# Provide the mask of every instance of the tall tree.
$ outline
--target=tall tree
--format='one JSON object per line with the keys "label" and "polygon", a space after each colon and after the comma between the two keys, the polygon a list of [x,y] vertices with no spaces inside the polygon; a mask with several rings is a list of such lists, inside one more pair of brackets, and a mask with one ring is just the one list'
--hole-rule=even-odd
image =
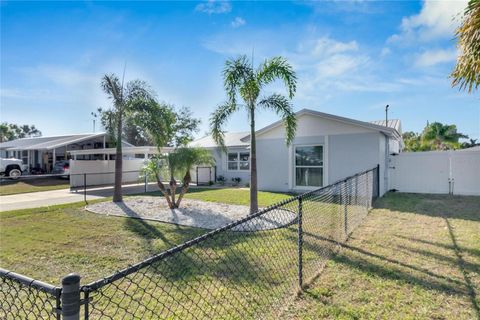
{"label": "tall tree", "polygon": [[[199,119],[193,118],[191,111],[187,108],[181,108],[176,112],[173,106],[163,105],[158,104],[156,105],[147,105],[147,111],[139,114],[141,117],[136,119],[142,123],[144,128],[148,131],[152,139],[159,150],[159,154],[148,161],[144,168],[144,174],[155,177],[160,190],[165,197],[170,208],[173,209],[179,207],[184,195],[188,190],[191,180],[190,170],[197,165],[207,165],[213,163],[213,158],[209,150],[197,148],[189,148],[185,146],[193,139],[193,133],[198,132],[198,127],[200,123]],[[183,177],[181,189],[178,199],[176,197],[178,184],[176,178],[178,176]],[[165,146],[175,147],[174,151],[166,154],[161,150]],[[168,189],[164,183],[164,175],[169,178]]]}
{"label": "tall tree", "polygon": [[452,86],[459,86],[460,90],[466,90],[470,93],[477,90],[480,84],[480,0],[470,0],[465,10],[461,24],[456,32],[457,39],[457,43],[460,53],[455,67],[451,74],[452,79]]}
{"label": "tall tree", "polygon": [[[175,118],[172,123],[172,136],[166,139],[166,146],[177,146],[184,145],[193,140],[192,133],[198,131],[200,120],[193,117],[190,109],[186,107],[179,108],[178,110],[173,106],[159,103],[156,107],[152,105],[148,106],[143,111],[139,110],[127,113],[124,118],[124,122],[122,132],[122,136],[124,140],[136,146],[148,146],[155,145],[153,136],[144,124],[150,120],[144,117],[150,117],[152,112],[159,112],[153,110],[157,108],[163,109],[165,113],[167,108],[172,112],[171,116]],[[112,133],[116,129],[112,127],[112,111],[99,108],[96,114],[98,114],[102,125],[108,133]]]}
{"label": "tall tree", "polygon": [[469,137],[457,131],[456,125],[452,125],[444,124],[438,122],[434,122],[425,127],[422,133],[421,137],[423,144],[429,145],[431,150],[441,150],[456,149],[460,148],[459,138],[467,138]]}
{"label": "tall tree", "polygon": [[[250,125],[250,213],[258,212],[258,198],[255,127],[255,112],[259,109],[273,110],[283,119],[286,129],[286,141],[287,145],[293,141],[296,129],[296,120],[290,101],[296,92],[296,75],[288,61],[282,57],[276,57],[266,60],[255,69],[252,62],[245,56],[240,56],[239,58],[226,61],[223,73],[224,87],[227,94],[227,100],[212,113],[210,120],[210,125],[213,139],[224,148],[224,134],[223,127],[232,114],[242,108],[246,109]],[[288,92],[288,98],[276,93],[266,97],[260,97],[261,90],[267,85],[277,80],[282,80]],[[237,100],[239,96],[245,104],[239,104]]]}
{"label": "tall tree", "polygon": [[122,138],[124,119],[127,114],[146,105],[154,103],[154,95],[145,81],[138,80],[134,80],[125,84],[114,74],[107,74],[102,77],[101,85],[102,89],[108,96],[108,98],[112,100],[113,108],[109,110],[111,117],[111,133],[114,137],[116,146],[115,167],[115,177],[113,202],[122,202],[122,171],[123,167]]}
{"label": "tall tree", "polygon": [[[462,138],[468,138],[468,136],[458,132],[456,125],[450,125],[437,122],[427,123],[421,134],[418,134],[414,132],[407,132],[403,133],[403,138],[405,146],[404,151],[422,151],[445,150],[457,149],[469,147],[469,144],[458,142]],[[476,141],[471,140],[472,144]]]}
{"label": "tall tree", "polygon": [[36,128],[35,125],[18,125],[4,122],[0,124],[0,142],[4,142],[21,138],[25,138],[38,137],[42,135],[41,131]]}

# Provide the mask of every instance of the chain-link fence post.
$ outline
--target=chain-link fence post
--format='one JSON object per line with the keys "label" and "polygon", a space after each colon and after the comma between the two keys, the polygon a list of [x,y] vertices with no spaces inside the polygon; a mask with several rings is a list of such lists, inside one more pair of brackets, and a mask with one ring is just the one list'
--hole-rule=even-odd
{"label": "chain-link fence post", "polygon": [[80,320],[80,276],[73,273],[68,275],[62,279],[61,307],[62,313],[62,319],[67,320]]}
{"label": "chain-link fence post", "polygon": [[86,196],[87,198],[87,184],[86,186],[87,174],[85,173],[84,172],[83,176],[84,198],[84,202],[88,204],[87,201]]}
{"label": "chain-link fence post", "polygon": [[303,228],[302,224],[303,216],[303,199],[300,195],[300,197],[298,197],[298,288],[299,292],[301,292],[303,287]]}
{"label": "chain-link fence post", "polygon": [[380,164],[377,164],[376,171],[376,193],[375,195],[378,199],[380,196]]}
{"label": "chain-link fence post", "polygon": [[348,236],[348,193],[348,186],[347,181],[346,179],[343,183],[343,187],[344,186],[342,189],[343,193],[344,213],[344,232],[345,236]]}
{"label": "chain-link fence post", "polygon": [[145,171],[144,178],[144,192],[147,193],[148,183],[148,175]]}

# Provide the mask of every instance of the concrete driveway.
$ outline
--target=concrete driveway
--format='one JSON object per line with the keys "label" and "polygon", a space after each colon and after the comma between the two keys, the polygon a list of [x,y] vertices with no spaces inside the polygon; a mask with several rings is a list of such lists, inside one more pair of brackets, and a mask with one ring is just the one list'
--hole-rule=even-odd
{"label": "concrete driveway", "polygon": [[[62,189],[60,190],[56,190],[36,192],[11,195],[0,196],[0,212],[5,211],[24,209],[35,208],[63,204],[72,203],[84,201],[84,195],[83,190],[74,191],[70,191],[70,189]],[[108,197],[113,195],[113,187],[87,188],[86,200],[100,199]],[[136,194],[144,192],[144,184],[123,185],[123,194]],[[148,187],[148,191],[157,191],[158,187],[154,184],[150,184]]]}

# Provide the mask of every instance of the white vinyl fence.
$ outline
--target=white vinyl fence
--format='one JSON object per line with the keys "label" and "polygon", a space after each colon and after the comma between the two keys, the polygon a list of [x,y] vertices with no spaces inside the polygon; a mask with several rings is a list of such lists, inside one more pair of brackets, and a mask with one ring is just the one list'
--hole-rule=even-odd
{"label": "white vinyl fence", "polygon": [[428,152],[405,152],[390,158],[390,189],[395,189],[401,192],[445,194],[468,195],[480,195],[480,151],[432,151]]}
{"label": "white vinyl fence", "polygon": [[[70,160],[70,187],[80,187],[84,185],[84,180],[86,177],[86,185],[89,186],[110,185],[114,183],[115,160]],[[145,160],[143,159],[123,159],[123,168],[122,181],[134,183],[139,182],[140,172]]]}

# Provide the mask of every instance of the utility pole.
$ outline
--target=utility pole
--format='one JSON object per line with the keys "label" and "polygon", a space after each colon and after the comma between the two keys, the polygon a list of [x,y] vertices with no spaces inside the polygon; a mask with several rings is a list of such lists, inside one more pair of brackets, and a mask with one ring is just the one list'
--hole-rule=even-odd
{"label": "utility pole", "polygon": [[385,126],[388,127],[388,113],[389,105],[387,104],[385,108],[385,118],[386,122]]}
{"label": "utility pole", "polygon": [[97,114],[93,112],[91,112],[91,114],[93,117],[93,133],[95,133],[96,125],[95,127],[96,122]]}

